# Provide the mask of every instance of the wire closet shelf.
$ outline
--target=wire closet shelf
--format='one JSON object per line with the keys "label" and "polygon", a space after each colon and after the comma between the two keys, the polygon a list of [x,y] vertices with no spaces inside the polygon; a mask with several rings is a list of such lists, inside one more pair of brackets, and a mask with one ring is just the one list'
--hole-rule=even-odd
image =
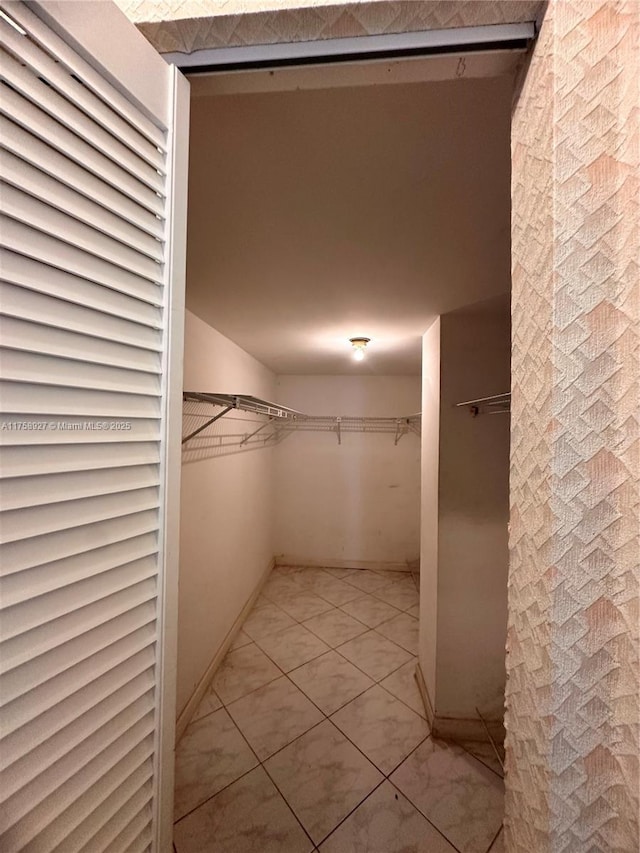
{"label": "wire closet shelf", "polygon": [[[394,435],[394,443],[397,445],[401,438],[410,432],[420,435],[421,413],[398,417],[334,416],[321,416],[309,415],[287,407],[249,395],[233,395],[205,392],[185,392],[183,396],[184,403],[200,404],[200,416],[206,420],[190,431],[182,439],[183,445],[206,430],[210,426],[233,410],[264,416],[268,419],[251,433],[245,434],[239,444],[246,445],[261,432],[265,444],[272,438],[298,430],[334,432],[340,444],[343,433],[354,432],[387,433]],[[265,431],[270,427],[271,432]]]}

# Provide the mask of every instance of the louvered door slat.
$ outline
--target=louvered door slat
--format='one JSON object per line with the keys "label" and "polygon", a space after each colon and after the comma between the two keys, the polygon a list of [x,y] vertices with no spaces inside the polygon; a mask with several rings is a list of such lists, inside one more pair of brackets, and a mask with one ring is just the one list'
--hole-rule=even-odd
{"label": "louvered door slat", "polygon": [[20,727],[5,738],[0,763],[3,769],[12,770],[20,765],[20,772],[32,779],[95,730],[108,715],[112,697],[129,697],[147,692],[152,696],[149,704],[153,705],[154,672],[147,652],[128,660],[86,688],[75,693],[71,698],[41,714],[37,720],[39,731],[46,731],[46,737],[36,744],[32,742],[33,731],[30,726]]}
{"label": "louvered door slat", "polygon": [[160,289],[154,282],[100,257],[96,254],[90,255],[69,243],[64,243],[41,231],[12,218],[3,215],[0,219],[0,243],[6,248],[63,271],[149,302],[153,305],[160,305],[162,300]]}
{"label": "louvered door slat", "polygon": [[[85,202],[80,200],[67,212],[54,207],[8,184],[3,184],[0,188],[2,194],[4,214],[21,223],[54,238],[64,244],[68,244],[78,249],[89,253],[134,275],[138,275],[155,283],[162,283],[162,267],[151,258],[115,240],[103,233],[109,225],[108,215],[104,216],[104,227],[100,230],[84,224],[80,219],[82,208],[86,207]],[[41,197],[46,200],[46,181]],[[27,181],[27,189],[34,185]]]}
{"label": "louvered door slat", "polygon": [[153,214],[105,182],[17,124],[0,115],[0,146],[24,162],[51,176],[58,182],[76,191],[79,195],[90,199],[118,216],[125,222],[137,228],[144,233],[161,240],[163,235],[162,221]]}
{"label": "louvered door slat", "polygon": [[[134,774],[143,763],[148,762],[153,753],[153,716],[151,715],[131,727],[125,734],[105,749],[63,785],[56,789],[46,800],[39,804],[20,821],[23,828],[22,837],[26,842],[21,849],[33,853],[51,850],[78,826],[90,811],[98,808],[121,782],[122,778],[127,779]],[[14,831],[10,829],[5,833],[8,843],[12,844]],[[50,823],[49,814],[57,813],[58,817]]]}
{"label": "louvered door slat", "polygon": [[[19,477],[73,471],[88,471],[113,467],[115,458],[119,467],[160,462],[158,444],[159,436],[148,435],[140,441],[134,438],[130,443],[123,443],[121,432],[101,432],[99,438],[100,443],[96,445],[96,432],[78,432],[63,433],[69,438],[65,444],[44,444],[40,447],[27,442],[20,446],[13,446],[10,453],[5,452],[2,471],[6,477]],[[86,438],[86,442],[79,443],[82,437]],[[113,443],[106,443],[110,436]],[[143,420],[144,425],[151,422]]]}
{"label": "louvered door slat", "polygon": [[[149,850],[152,838],[151,831],[151,814],[149,808],[147,807],[142,809],[105,850],[105,853],[144,853]],[[89,846],[83,850],[83,853],[91,853],[91,847]]]}
{"label": "louvered door slat", "polygon": [[170,718],[172,663],[162,672],[167,614],[175,595],[174,521],[167,511],[168,493],[179,493],[179,432],[177,374],[181,331],[176,319],[183,307],[182,240],[171,242],[185,213],[186,160],[175,142],[177,129],[186,127],[184,83],[110,3],[0,2],[0,190],[3,198],[0,219],[0,443],[3,456],[0,471],[0,847],[3,853],[63,853],[166,849],[171,820],[168,785],[163,781],[172,750]]}
{"label": "louvered door slat", "polygon": [[80,112],[113,137],[111,144],[115,153],[126,147],[160,175],[164,175],[166,170],[163,152],[148,142],[114,111],[101,100],[93,95],[51,56],[37,44],[22,36],[7,22],[0,18],[0,40],[5,48],[22,63],[26,63],[38,77],[46,79],[48,87],[55,87],[56,91],[72,105],[76,105]]}
{"label": "louvered door slat", "polygon": [[154,397],[160,395],[161,390],[157,375],[138,371],[134,362],[129,370],[119,368],[110,368],[96,362],[90,363],[69,358],[50,357],[35,353],[6,349],[3,356],[3,374],[5,379],[13,382],[32,383],[40,386],[44,384],[69,388],[117,392]]}
{"label": "louvered door slat", "polygon": [[34,690],[27,696],[21,696],[7,704],[2,734],[3,738],[32,723],[49,709],[54,707],[65,708],[68,714],[72,712],[69,700],[96,684],[104,676],[110,681],[119,664],[136,661],[140,657],[140,666],[144,661],[149,667],[153,665],[153,650],[149,647],[141,650],[137,648],[130,649],[126,638],[122,638],[106,650],[95,656],[95,668],[88,666],[84,660],[77,669],[77,673],[71,672],[60,673]]}
{"label": "louvered door slat", "polygon": [[100,337],[93,334],[88,335],[83,332],[75,334],[69,329],[57,329],[52,326],[14,319],[3,318],[0,322],[0,328],[4,346],[16,350],[20,350],[42,355],[54,356],[78,361],[99,363],[101,365],[128,368],[135,363],[137,370],[157,374],[162,373],[158,354],[141,348],[122,345],[112,338]]}
{"label": "louvered door slat", "polygon": [[[29,782],[17,789],[13,795],[3,801],[3,812],[13,821],[20,819],[35,809],[69,780],[80,769],[84,767],[97,755],[123,736],[130,728],[152,713],[152,706],[143,698],[134,703],[109,720],[104,726],[94,729],[89,737],[74,749],[65,752],[55,764],[55,771],[37,775]],[[2,831],[2,818],[0,818],[0,831]]]}
{"label": "louvered door slat", "polygon": [[48,592],[54,591],[101,574],[114,568],[157,553],[158,545],[156,538],[153,534],[145,534],[134,539],[116,543],[102,548],[96,551],[88,551],[57,562],[47,562],[22,573],[8,574],[0,577],[0,605],[5,609],[20,603],[38,598]]}
{"label": "louvered door slat", "polygon": [[[135,417],[125,422],[108,415],[103,417],[90,415],[80,417],[70,416],[52,420],[51,416],[29,413],[27,421],[28,429],[20,427],[21,421],[10,421],[11,427],[0,433],[0,446],[13,446],[10,464],[3,468],[0,477],[26,476],[46,472],[82,470],[115,467],[136,464],[134,444],[140,445],[140,452],[144,454],[138,461],[140,465],[149,461],[146,444],[160,439],[159,423],[151,417]],[[107,448],[96,446],[94,458],[86,458],[89,451],[80,449],[81,444],[100,445],[125,442],[131,446],[123,450],[127,457],[120,456],[115,460],[107,455],[113,452]],[[20,458],[20,448],[31,448],[27,458]],[[63,445],[74,445],[77,452],[73,454]],[[49,448],[43,458],[42,445]]]}
{"label": "louvered door slat", "polygon": [[30,164],[21,158],[5,150],[0,156],[0,179],[6,184],[20,189],[32,197],[41,199],[57,211],[68,214],[84,224],[94,228],[140,253],[156,261],[162,261],[162,248],[159,240],[132,225],[123,219],[72,188],[67,187],[66,183],[49,176],[46,172]]}
{"label": "louvered door slat", "polygon": [[[148,303],[56,268],[42,264],[25,256],[5,250],[0,275],[2,280],[20,286],[21,290],[8,290],[12,285],[4,284],[2,304],[10,304],[11,316],[25,316],[29,309],[35,307],[35,294],[60,300],[61,305],[50,302],[38,309],[34,318],[37,322],[55,325],[60,322],[60,315],[69,316],[72,323],[79,317],[80,328],[92,328],[97,336],[104,327],[109,336],[108,322],[131,322],[149,327],[157,333],[161,328],[161,310],[157,305]],[[97,311],[103,315],[97,323],[89,320],[90,315],[86,314],[88,322],[83,322],[81,313],[85,308]],[[148,346],[145,330],[139,330],[141,346]],[[153,338],[155,346],[163,336],[156,334]],[[19,296],[22,306],[12,297]]]}
{"label": "louvered door slat", "polygon": [[118,140],[105,131],[79,108],[57,93],[51,84],[33,73],[33,69],[24,66],[5,50],[0,49],[0,64],[2,78],[14,89],[57,122],[80,138],[84,139],[98,152],[120,164],[130,175],[156,193],[162,195],[164,187],[163,177],[158,172],[135,155]]}
{"label": "louvered door slat", "polygon": [[57,761],[76,748],[109,722],[135,703],[142,700],[150,711],[153,707],[153,692],[149,687],[148,679],[143,676],[139,676],[116,691],[99,704],[92,713],[85,714],[79,717],[72,729],[60,731],[44,742],[37,745],[28,756],[6,764],[0,772],[0,784],[5,800],[13,796],[45,771],[55,765]]}
{"label": "louvered door slat", "polygon": [[0,546],[0,559],[4,564],[1,570],[7,574],[40,565],[46,561],[53,561],[74,556],[88,550],[128,539],[158,529],[158,514],[156,510],[150,510],[103,521],[15,542]]}
{"label": "louvered door slat", "polygon": [[[51,649],[57,644],[67,641],[60,617],[75,615],[71,625],[75,626],[80,623],[75,612],[90,605],[100,602],[102,608],[103,600],[115,595],[155,576],[155,559],[150,557],[119,566],[96,577],[92,576],[76,583],[72,586],[66,586],[34,599],[30,602],[30,606],[19,604],[9,607],[3,607],[0,639],[4,641],[29,634],[35,629],[36,639],[38,631],[45,631],[48,624],[54,622]],[[105,604],[103,612],[105,623],[112,615],[109,611],[109,605]],[[146,593],[153,592],[153,585],[148,585]],[[100,616],[100,607],[96,607],[94,612]],[[7,661],[9,671],[11,663],[10,656]],[[32,643],[31,648],[37,648],[37,643]],[[3,701],[8,698],[6,692],[3,696]],[[122,599],[128,601],[128,596]]]}
{"label": "louvered door slat", "polygon": [[[134,393],[120,393],[105,391],[93,391],[86,378],[84,383],[75,381],[72,386],[68,386],[64,396],[55,386],[54,377],[50,377],[52,382],[46,385],[36,381],[41,378],[34,374],[32,381],[21,383],[17,381],[0,383],[0,393],[6,413],[20,413],[26,415],[46,413],[53,417],[57,415],[82,416],[103,418],[120,417],[124,419],[139,418],[152,418],[159,415],[158,392],[157,385],[147,380],[143,390],[150,392],[144,396]],[[67,376],[72,375],[68,365],[64,365],[63,360],[57,360]],[[110,440],[106,433],[100,440]],[[98,438],[94,434],[94,442]]]}
{"label": "louvered door slat", "polygon": [[[89,816],[66,841],[69,851],[90,851],[94,849],[108,849],[110,845],[118,840],[119,846],[115,849],[122,850],[137,837],[138,841],[142,827],[135,823],[144,821],[144,825],[148,824],[150,817],[147,805],[149,798],[147,790],[151,780],[141,774],[137,784],[142,783],[139,788],[131,793],[135,786],[134,782],[118,790],[106,804],[106,808]],[[111,812],[111,818],[102,824],[104,814],[107,810]]]}
{"label": "louvered door slat", "polygon": [[128,172],[119,169],[117,164],[61,124],[54,122],[34,104],[6,85],[2,85],[2,97],[0,97],[0,111],[13,121],[57,151],[74,161],[151,213],[162,216],[164,212],[163,201],[152,189],[136,179]]}
{"label": "louvered door slat", "polygon": [[8,16],[25,30],[29,37],[36,43],[40,45],[78,79],[115,111],[161,152],[167,152],[166,137],[159,125],[151,121],[98,72],[91,64],[84,59],[32,11],[22,4],[1,2],[0,6]]}
{"label": "louvered door slat", "polygon": [[[8,671],[2,678],[3,689],[6,694],[7,701],[12,701],[37,688],[46,682],[85,660],[96,655],[112,645],[114,632],[119,631],[130,639],[130,652],[139,650],[152,643],[155,630],[155,603],[152,596],[149,601],[98,625],[84,634],[39,655],[30,667],[28,680],[23,678],[18,666],[14,671]],[[95,617],[99,608],[94,608]]]}
{"label": "louvered door slat", "polygon": [[87,472],[66,472],[51,476],[38,476],[31,478],[12,478],[3,480],[0,495],[0,510],[18,509],[22,507],[40,506],[60,503],[72,500],[148,488],[160,485],[160,476],[158,466],[133,466],[120,468],[115,472],[113,468]]}

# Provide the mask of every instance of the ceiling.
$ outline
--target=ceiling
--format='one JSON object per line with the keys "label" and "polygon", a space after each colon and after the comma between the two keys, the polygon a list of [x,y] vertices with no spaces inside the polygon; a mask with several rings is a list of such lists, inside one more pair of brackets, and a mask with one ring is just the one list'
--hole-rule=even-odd
{"label": "ceiling", "polygon": [[[512,75],[490,78],[218,95],[192,97],[188,236],[187,307],[279,374],[411,374],[420,372],[421,336],[435,316],[510,290],[510,119]],[[371,337],[365,362],[355,363],[351,357],[348,338],[358,335]]]}

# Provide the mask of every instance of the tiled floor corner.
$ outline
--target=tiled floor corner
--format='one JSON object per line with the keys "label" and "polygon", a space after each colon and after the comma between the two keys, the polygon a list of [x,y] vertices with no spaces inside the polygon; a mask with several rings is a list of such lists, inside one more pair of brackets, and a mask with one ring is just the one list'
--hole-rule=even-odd
{"label": "tiled floor corner", "polygon": [[409,572],[283,567],[274,570],[203,699],[177,749],[174,844],[177,853],[457,853],[501,853],[502,784],[499,763],[489,748],[476,744],[453,745],[432,741],[414,675],[417,658],[417,579]]}

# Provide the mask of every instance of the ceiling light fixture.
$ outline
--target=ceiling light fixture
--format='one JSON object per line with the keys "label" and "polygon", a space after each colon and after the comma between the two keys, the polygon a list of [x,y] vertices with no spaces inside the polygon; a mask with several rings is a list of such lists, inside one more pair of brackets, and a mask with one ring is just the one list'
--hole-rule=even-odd
{"label": "ceiling light fixture", "polygon": [[365,349],[371,338],[359,336],[348,339],[354,348],[354,359],[357,361],[362,361],[365,356]]}

